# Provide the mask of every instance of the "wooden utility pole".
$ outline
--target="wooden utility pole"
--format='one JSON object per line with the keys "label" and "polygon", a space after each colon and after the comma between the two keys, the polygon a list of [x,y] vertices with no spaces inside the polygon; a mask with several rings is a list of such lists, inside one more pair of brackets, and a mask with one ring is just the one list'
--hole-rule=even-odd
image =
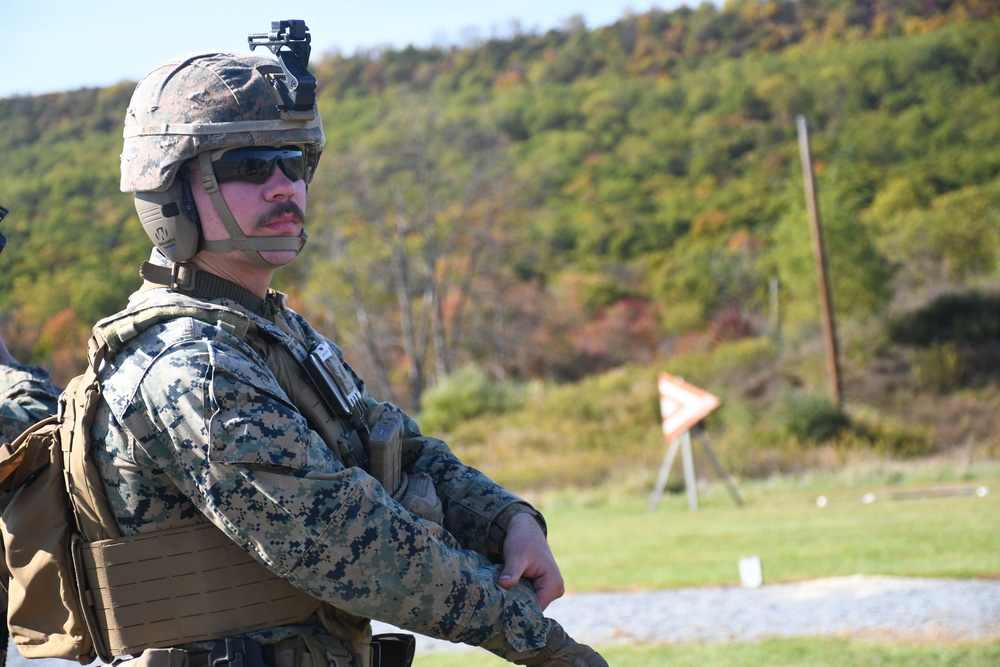
{"label": "wooden utility pole", "polygon": [[796,118],[806,198],[813,238],[822,318],[827,362],[827,374],[833,400],[837,406],[842,406],[842,385],[840,376],[838,348],[835,323],[827,277],[827,264],[821,225],[819,215],[806,120],[804,116],[800,115]]}

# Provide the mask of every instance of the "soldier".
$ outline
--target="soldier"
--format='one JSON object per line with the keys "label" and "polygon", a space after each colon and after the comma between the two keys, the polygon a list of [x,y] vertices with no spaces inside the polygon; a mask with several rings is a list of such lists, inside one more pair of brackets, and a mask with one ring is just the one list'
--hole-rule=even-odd
{"label": "soldier", "polygon": [[228,636],[154,638],[135,660],[156,666],[167,649],[171,665],[222,665],[228,661],[280,667],[408,664],[413,645],[390,657],[401,638],[372,641],[369,618],[431,636],[481,647],[520,665],[599,667],[608,664],[592,649],[573,640],[542,609],[565,592],[562,577],[547,543],[542,516],[530,505],[455,457],[445,442],[421,434],[417,424],[395,406],[372,399],[335,344],[316,331],[269,286],[276,269],[293,261],[305,242],[307,187],[318,165],[325,138],[302,58],[287,60],[288,50],[271,48],[282,60],[250,54],[208,53],[189,55],[156,68],[137,85],[126,114],[121,169],[121,191],[134,193],[140,220],[156,248],[140,270],[145,282],[124,311],[96,325],[119,332],[123,345],[100,373],[103,400],[92,428],[94,455],[119,533],[138,537],[191,523],[213,526],[315,605],[295,623],[239,616]]}

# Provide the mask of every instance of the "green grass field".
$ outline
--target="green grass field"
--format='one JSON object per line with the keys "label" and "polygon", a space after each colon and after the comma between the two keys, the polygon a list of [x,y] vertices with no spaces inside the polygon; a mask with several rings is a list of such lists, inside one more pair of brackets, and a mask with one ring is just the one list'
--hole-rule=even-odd
{"label": "green grass field", "polygon": [[[700,494],[698,512],[689,511],[686,495],[664,497],[654,513],[648,510],[649,498],[637,498],[590,506],[557,505],[543,509],[549,522],[550,541],[571,592],[655,589],[739,583],[738,560],[754,554],[761,559],[765,584],[855,574],[937,577],[1000,576],[1000,477],[944,483],[921,481],[833,488],[816,483],[805,489],[771,488],[762,483],[741,491],[745,505],[739,508],[720,484]],[[886,494],[937,492],[955,489],[974,495],[932,496],[907,499],[885,499]],[[990,489],[985,498],[974,494],[976,488]],[[862,502],[867,493],[877,494],[875,502]],[[816,505],[820,494],[826,498],[825,508]]]}
{"label": "green grass field", "polygon": [[[1000,642],[946,646],[888,644],[805,638],[799,639],[771,640],[759,643],[642,647],[611,647],[602,649],[602,653],[612,667],[945,667],[993,667],[1000,664]],[[484,652],[479,651],[459,654],[430,654],[416,657],[413,667],[498,667],[511,664]]]}
{"label": "green grass field", "polygon": [[[720,482],[699,490],[699,511],[690,511],[686,494],[665,495],[651,513],[649,492],[625,494],[608,489],[584,493],[559,492],[535,499],[549,521],[550,542],[562,568],[569,593],[739,584],[738,558],[756,554],[761,560],[765,584],[853,574],[967,578],[1000,576],[1000,462],[984,462],[972,466],[953,461],[906,465],[882,464],[802,477],[755,482],[738,487],[745,506],[739,508]],[[677,646],[601,647],[610,664],[617,667],[758,665],[877,666],[1000,665],[1000,642],[947,645],[909,645],[838,640],[816,637],[748,643]],[[416,667],[481,667],[508,664],[481,651],[456,655],[429,654],[417,657]],[[820,495],[827,499],[824,508],[815,502]],[[875,494],[876,500],[864,503],[865,494]]]}

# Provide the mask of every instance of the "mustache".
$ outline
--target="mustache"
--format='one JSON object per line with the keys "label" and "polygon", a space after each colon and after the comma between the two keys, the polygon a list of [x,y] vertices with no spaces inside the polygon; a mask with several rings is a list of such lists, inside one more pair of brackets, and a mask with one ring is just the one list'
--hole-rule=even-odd
{"label": "mustache", "polygon": [[276,218],[290,214],[294,215],[304,227],[306,223],[306,214],[294,201],[286,200],[277,204],[268,211],[257,218],[254,223],[254,229],[258,230],[268,225]]}

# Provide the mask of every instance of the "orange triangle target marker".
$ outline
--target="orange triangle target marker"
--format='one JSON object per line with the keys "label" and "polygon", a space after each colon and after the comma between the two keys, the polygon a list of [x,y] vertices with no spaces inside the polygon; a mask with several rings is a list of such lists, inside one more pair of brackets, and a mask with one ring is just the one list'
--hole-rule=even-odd
{"label": "orange triangle target marker", "polygon": [[[691,510],[698,510],[697,490],[690,434],[691,428],[720,406],[721,400],[710,392],[690,384],[681,379],[666,373],[660,373],[658,382],[663,434],[669,446],[668,451],[661,468],[650,506],[650,511],[654,511],[665,488],[670,469],[679,449],[682,455],[685,483]],[[737,505],[742,506],[742,500],[703,436],[698,434],[705,452],[716,471],[725,482]]]}
{"label": "orange triangle target marker", "polygon": [[658,381],[663,429],[664,436],[669,443],[703,419],[720,405],[720,399],[711,393],[666,373],[661,373]]}

